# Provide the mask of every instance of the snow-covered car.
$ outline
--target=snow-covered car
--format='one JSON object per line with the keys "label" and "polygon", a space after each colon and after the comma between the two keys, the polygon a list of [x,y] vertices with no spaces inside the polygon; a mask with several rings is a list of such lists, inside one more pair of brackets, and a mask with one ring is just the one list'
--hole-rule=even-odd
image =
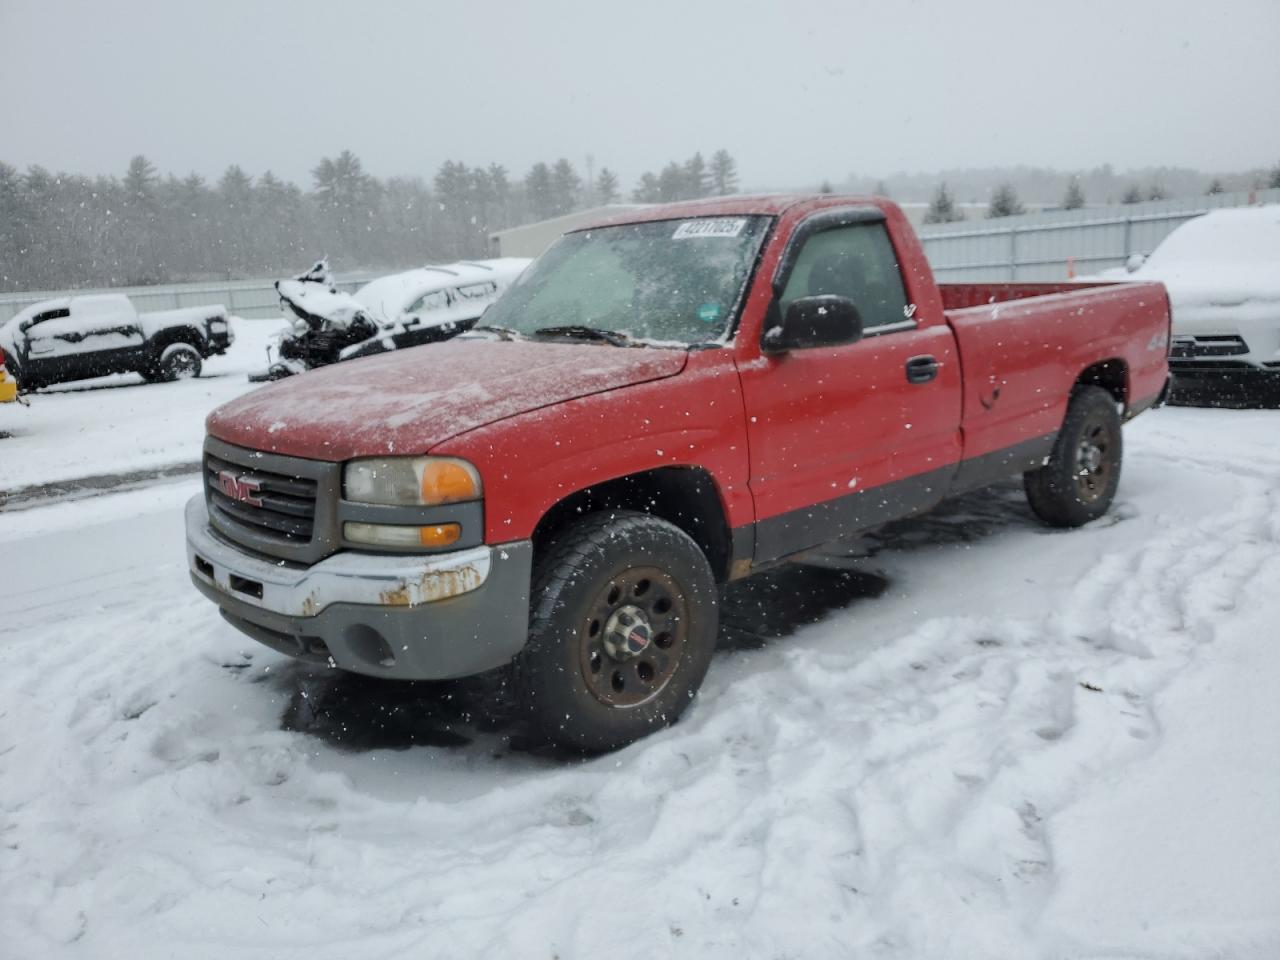
{"label": "snow-covered car", "polygon": [[29,305],[0,328],[0,348],[4,351],[10,369],[24,392],[53,384],[135,371],[151,382],[170,381],[199,375],[204,358],[225,353],[234,338],[224,306],[218,305],[139,314],[127,296],[119,293],[58,298]]}
{"label": "snow-covered car", "polygon": [[501,258],[426,266],[370,281],[352,294],[337,290],[325,261],[317,262],[309,271],[293,279],[276,282],[283,310],[294,322],[294,331],[280,341],[280,361],[254,379],[272,379],[326,364],[447,339],[474,326],[489,304],[522,273],[531,260],[520,258]]}
{"label": "snow-covered car", "polygon": [[1124,279],[1160,281],[1167,287],[1172,308],[1171,369],[1181,383],[1189,386],[1227,378],[1280,386],[1280,204],[1252,208],[1216,210],[1185,223],[1170,234],[1147,259],[1134,263]]}
{"label": "snow-covered car", "polygon": [[531,261],[524,258],[500,258],[427,266],[377,279],[360,288],[353,296],[381,326],[379,338],[390,338],[392,347],[399,348],[437,339],[428,332],[435,329],[470,325],[501,292],[518,278]]}

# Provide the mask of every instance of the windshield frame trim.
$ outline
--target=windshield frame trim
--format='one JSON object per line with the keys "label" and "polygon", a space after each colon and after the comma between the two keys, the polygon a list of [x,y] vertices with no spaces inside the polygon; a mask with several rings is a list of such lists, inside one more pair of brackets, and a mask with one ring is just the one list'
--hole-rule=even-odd
{"label": "windshield frame trim", "polygon": [[754,287],[766,254],[772,242],[780,219],[780,215],[760,215],[766,217],[769,221],[762,235],[754,258],[730,313],[730,321],[719,337],[699,345],[705,347],[727,347],[733,344],[740,326],[742,314],[751,291]]}

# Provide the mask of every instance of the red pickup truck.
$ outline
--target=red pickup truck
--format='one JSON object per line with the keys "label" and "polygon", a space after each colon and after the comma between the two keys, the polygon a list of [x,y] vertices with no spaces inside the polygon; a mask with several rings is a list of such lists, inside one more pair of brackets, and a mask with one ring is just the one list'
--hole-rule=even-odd
{"label": "red pickup truck", "polygon": [[449,678],[507,667],[520,709],[553,740],[587,750],[611,749],[675,720],[697,692],[717,637],[719,584],[892,520],[927,510],[947,496],[1021,474],[1032,510],[1051,525],[1076,526],[1102,516],[1114,498],[1121,465],[1121,422],[1158,402],[1168,380],[1169,304],[1160,284],[936,284],[919,242],[898,207],[882,199],[786,196],[729,198],[644,208],[562,237],[491,307],[474,332],[449,342],[335,366],[260,389],[214,411],[207,423],[205,491],[187,506],[188,555],[193,581],[234,626],[278,651],[332,667],[389,678]]}

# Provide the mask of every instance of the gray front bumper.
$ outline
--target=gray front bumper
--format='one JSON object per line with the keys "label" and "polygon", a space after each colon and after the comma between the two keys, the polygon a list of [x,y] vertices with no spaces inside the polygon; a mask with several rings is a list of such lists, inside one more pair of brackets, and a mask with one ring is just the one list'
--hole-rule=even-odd
{"label": "gray front bumper", "polygon": [[195,586],[219,607],[227,620],[247,635],[287,655],[364,674],[404,679],[441,679],[471,675],[505,664],[525,645],[533,548],[528,540],[437,555],[394,556],[341,552],[310,566],[275,563],[247,553],[211,530],[203,495],[189,500],[186,510],[187,548],[190,573]]}

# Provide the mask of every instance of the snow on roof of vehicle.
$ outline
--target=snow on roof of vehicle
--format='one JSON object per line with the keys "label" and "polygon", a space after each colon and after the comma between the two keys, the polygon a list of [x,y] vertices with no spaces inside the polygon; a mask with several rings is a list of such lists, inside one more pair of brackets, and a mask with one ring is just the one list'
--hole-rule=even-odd
{"label": "snow on roof of vehicle", "polygon": [[502,287],[510,283],[523,271],[530,261],[522,258],[500,258],[491,260],[463,261],[427,266],[379,278],[363,286],[353,294],[354,298],[369,311],[382,318],[393,320],[418,298],[429,292],[492,280]]}
{"label": "snow on roof of vehicle", "polygon": [[1248,300],[1280,300],[1280,204],[1259,207],[1215,210],[1181,225],[1162,241],[1142,266],[1131,275],[1132,280],[1158,280],[1165,283],[1173,300],[1182,303],[1238,303]]}
{"label": "snow on roof of vehicle", "polygon": [[16,329],[19,324],[42,312],[53,309],[61,309],[69,307],[72,297],[60,297],[30,304],[14,315],[7,323],[0,325],[0,329],[10,328]]}
{"label": "snow on roof of vehicle", "polygon": [[5,323],[0,325],[0,329],[18,330],[19,325],[39,314],[54,310],[73,309],[73,313],[99,313],[105,310],[120,309],[122,300],[126,309],[131,309],[131,303],[125,294],[89,294],[84,295],[56,297],[30,304],[17,313]]}

